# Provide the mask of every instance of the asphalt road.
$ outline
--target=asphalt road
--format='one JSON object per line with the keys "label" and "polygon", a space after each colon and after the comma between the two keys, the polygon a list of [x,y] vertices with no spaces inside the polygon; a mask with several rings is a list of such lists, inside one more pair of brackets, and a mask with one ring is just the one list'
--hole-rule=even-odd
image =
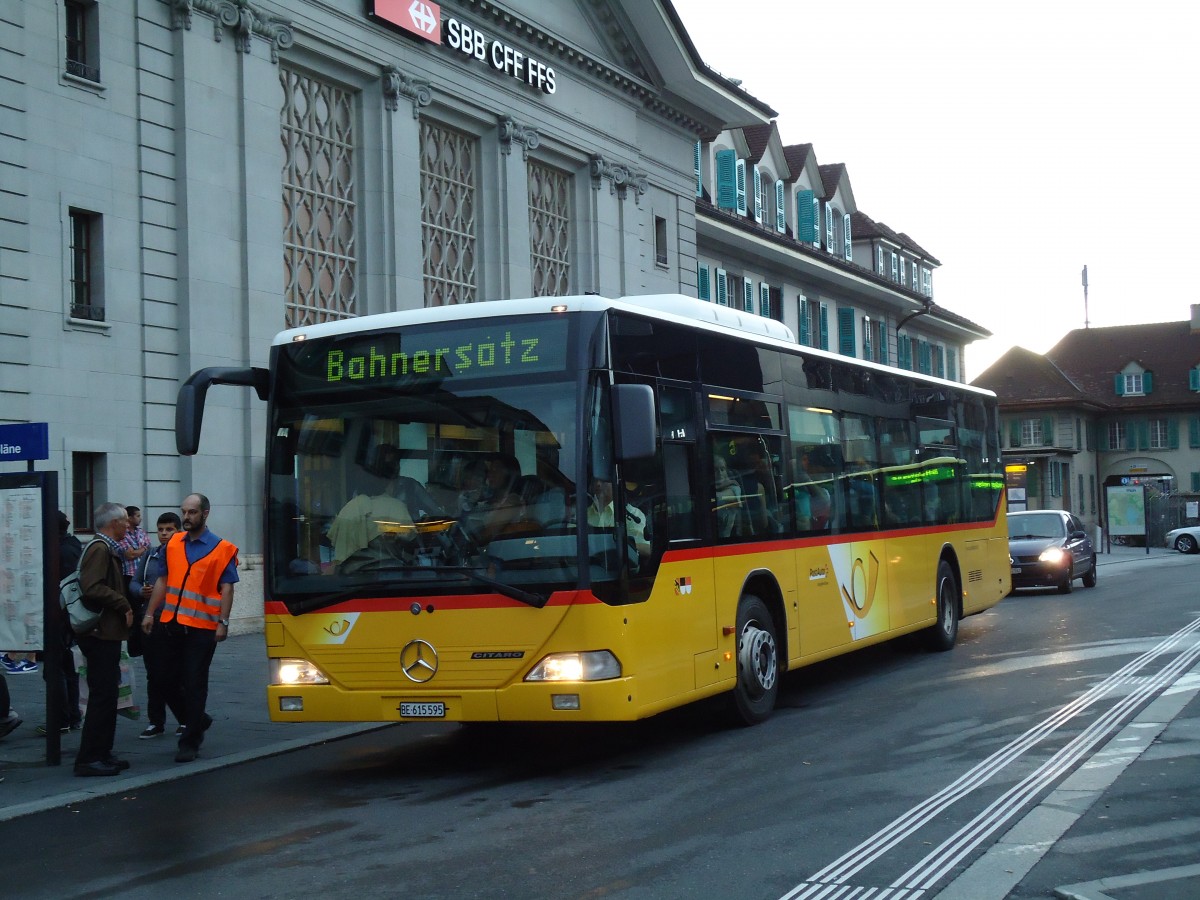
{"label": "asphalt road", "polygon": [[[1186,691],[1200,650],[1200,557],[1157,558],[1153,565],[1105,567],[1094,590],[1022,593],[963,623],[955,651],[931,655],[902,640],[788,675],[777,715],[759,728],[726,728],[715,704],[700,705],[630,726],[560,727],[396,727],[0,824],[5,894],[24,897],[199,897],[402,896],[428,898],[755,898],[848,897],[929,898],[1052,897],[1057,885],[1092,878],[1102,858],[1052,854],[1059,839],[1022,842],[1023,862],[1015,866],[1003,838],[1016,826],[1032,827],[1073,779],[1099,776],[1147,703]],[[1165,823],[1157,865],[1197,863],[1195,800],[1146,791],[1144,816]]]}

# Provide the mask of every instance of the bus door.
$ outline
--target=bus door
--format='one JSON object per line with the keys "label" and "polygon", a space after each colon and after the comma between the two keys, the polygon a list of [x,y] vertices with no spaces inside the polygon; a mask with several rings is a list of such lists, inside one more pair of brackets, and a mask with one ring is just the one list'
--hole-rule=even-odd
{"label": "bus door", "polygon": [[647,705],[691,691],[715,679],[711,657],[716,651],[717,636],[711,554],[698,552],[700,512],[696,501],[700,493],[697,464],[695,399],[691,386],[655,382],[660,441],[655,456],[620,463],[615,506],[623,507],[627,536],[637,552],[629,554],[628,605],[622,609],[629,624],[628,635],[637,658],[629,661],[638,675],[639,702]]}

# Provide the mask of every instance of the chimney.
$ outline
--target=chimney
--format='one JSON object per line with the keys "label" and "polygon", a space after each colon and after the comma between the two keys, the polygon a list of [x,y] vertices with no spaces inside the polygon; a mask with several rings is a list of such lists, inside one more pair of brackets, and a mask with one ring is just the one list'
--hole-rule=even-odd
{"label": "chimney", "polygon": [[1200,304],[1191,304],[1190,308],[1191,312],[1191,327],[1190,329],[1192,334],[1200,333]]}

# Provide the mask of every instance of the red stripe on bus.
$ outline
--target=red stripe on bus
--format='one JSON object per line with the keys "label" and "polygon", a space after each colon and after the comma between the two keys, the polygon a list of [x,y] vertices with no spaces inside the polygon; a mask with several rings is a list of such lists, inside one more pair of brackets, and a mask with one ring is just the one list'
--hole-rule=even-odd
{"label": "red stripe on bus", "polygon": [[[458,595],[361,598],[352,599],[310,611],[314,613],[382,612],[410,611],[414,603],[424,609],[431,605],[436,609],[472,610],[483,609],[522,608],[524,604],[497,594],[465,594]],[[552,593],[545,607],[563,607],[574,605],[595,604],[601,602],[589,591],[571,590]],[[264,600],[264,613],[273,615],[286,616],[292,615],[283,601]]]}

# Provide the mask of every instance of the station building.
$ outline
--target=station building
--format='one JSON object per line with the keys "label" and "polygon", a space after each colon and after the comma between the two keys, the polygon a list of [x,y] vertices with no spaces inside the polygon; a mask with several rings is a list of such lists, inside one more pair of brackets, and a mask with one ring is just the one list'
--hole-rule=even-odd
{"label": "station building", "polygon": [[684,293],[784,321],[803,343],[960,379],[964,346],[989,332],[933,302],[931,275],[938,261],[909,238],[858,211],[844,166],[820,166],[810,145],[783,145],[770,107],[705,65],[667,0],[582,0],[549,4],[532,0],[304,0],[25,0],[0,11],[0,76],[0,422],[49,422],[51,469],[60,472],[60,504],[80,531],[90,530],[92,509],[107,500],[140,505],[148,523],[194,489],[212,498],[214,529],[243,548],[245,559],[259,553],[265,410],[251,391],[227,388],[211,392],[199,455],[179,457],[173,434],[175,398],[181,381],[200,367],[265,365],[273,335],[287,327],[401,309],[533,295]]}

